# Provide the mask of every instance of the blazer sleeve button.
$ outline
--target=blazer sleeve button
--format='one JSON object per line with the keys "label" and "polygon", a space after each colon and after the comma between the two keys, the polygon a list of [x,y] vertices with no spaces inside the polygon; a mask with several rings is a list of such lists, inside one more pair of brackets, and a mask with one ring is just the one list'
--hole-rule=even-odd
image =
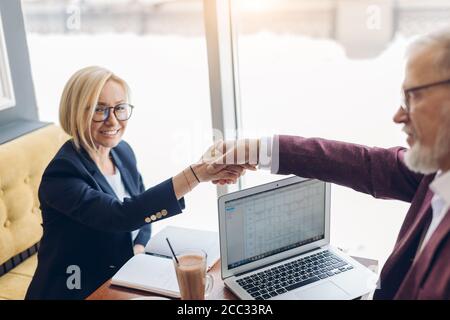
{"label": "blazer sleeve button", "polygon": [[168,213],[166,209],[165,209],[161,210],[162,217],[163,216],[167,216]]}
{"label": "blazer sleeve button", "polygon": [[157,212],[159,213],[156,213],[156,218],[159,219],[162,217],[162,213],[161,212]]}
{"label": "blazer sleeve button", "polygon": [[154,221],[156,220],[156,216],[154,214],[150,216],[151,220]]}
{"label": "blazer sleeve button", "polygon": [[150,223],[151,222],[151,218],[149,217],[147,217],[144,219],[146,223]]}

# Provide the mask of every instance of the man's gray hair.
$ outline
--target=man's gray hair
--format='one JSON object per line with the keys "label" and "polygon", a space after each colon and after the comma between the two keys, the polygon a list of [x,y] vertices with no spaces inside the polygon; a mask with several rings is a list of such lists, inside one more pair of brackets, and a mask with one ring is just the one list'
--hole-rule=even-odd
{"label": "man's gray hair", "polygon": [[408,56],[415,52],[425,48],[434,47],[436,50],[434,60],[435,65],[441,74],[450,75],[450,26],[430,33],[419,37],[409,45],[406,52],[407,56]]}

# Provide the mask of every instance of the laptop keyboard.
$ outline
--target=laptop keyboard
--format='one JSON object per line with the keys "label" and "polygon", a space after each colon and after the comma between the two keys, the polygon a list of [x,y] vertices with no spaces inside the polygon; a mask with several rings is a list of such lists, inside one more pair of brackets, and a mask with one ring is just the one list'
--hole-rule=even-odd
{"label": "laptop keyboard", "polygon": [[329,251],[323,251],[318,253],[257,273],[237,280],[237,283],[253,297],[257,300],[262,300],[267,299],[315,282],[354,268],[346,262]]}

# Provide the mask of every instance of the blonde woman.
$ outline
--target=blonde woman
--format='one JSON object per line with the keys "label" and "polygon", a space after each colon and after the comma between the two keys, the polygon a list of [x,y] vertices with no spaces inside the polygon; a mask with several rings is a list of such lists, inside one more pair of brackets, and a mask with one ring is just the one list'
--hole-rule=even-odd
{"label": "blonde woman", "polygon": [[39,190],[39,197],[43,219],[43,235],[38,255],[38,267],[27,293],[26,299],[84,299],[114,274],[131,256],[142,252],[150,237],[150,224],[179,214],[185,206],[183,196],[197,186],[200,182],[211,181],[233,183],[245,170],[240,166],[209,166],[204,162],[195,163],[176,175],[151,188],[146,190],[136,166],[136,159],[132,149],[125,141],[121,140],[133,111],[133,107],[128,100],[129,89],[125,81],[104,68],[89,67],[76,72],[65,85],[60,104],[60,126],[73,138],[64,144],[44,172]]}

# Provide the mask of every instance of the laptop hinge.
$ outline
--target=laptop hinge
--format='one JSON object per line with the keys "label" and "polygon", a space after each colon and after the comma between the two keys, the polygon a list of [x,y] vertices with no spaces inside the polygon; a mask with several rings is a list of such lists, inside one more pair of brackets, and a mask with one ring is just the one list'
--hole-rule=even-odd
{"label": "laptop hinge", "polygon": [[298,256],[303,255],[316,250],[320,249],[322,247],[316,247],[311,249],[293,256],[287,257],[274,263],[275,262],[268,263],[264,265],[238,273],[232,276],[238,277],[244,274],[252,272],[257,270],[262,269],[270,265],[277,264],[284,261],[291,259]]}

